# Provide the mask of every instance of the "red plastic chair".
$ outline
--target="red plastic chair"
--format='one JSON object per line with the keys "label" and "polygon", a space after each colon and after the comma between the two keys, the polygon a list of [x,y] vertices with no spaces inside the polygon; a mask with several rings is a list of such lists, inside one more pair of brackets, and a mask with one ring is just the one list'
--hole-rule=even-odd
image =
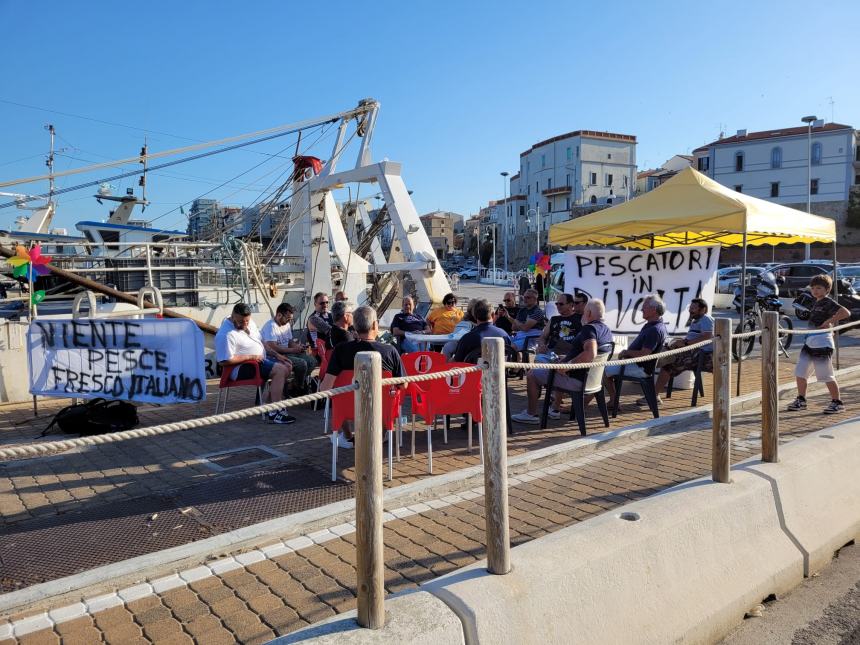
{"label": "red plastic chair", "polygon": [[[478,422],[479,447],[483,464],[483,448],[481,436],[482,424],[482,411],[481,400],[482,392],[480,372],[472,372],[467,374],[452,376],[441,379],[412,383],[413,389],[413,413],[422,417],[427,425],[428,449],[428,461],[430,472],[432,474],[432,452],[431,423],[437,415],[467,415],[469,451],[472,445],[472,421]],[[447,369],[475,366],[473,364],[453,362],[445,364]],[[415,429],[413,423],[412,434],[412,454],[414,457],[415,445]]]}
{"label": "red plastic chair", "polygon": [[[316,377],[317,390],[318,390],[326,373],[328,364],[331,358],[334,349],[325,349],[322,355],[318,373]],[[324,434],[328,433],[329,405],[329,399],[326,399],[324,405]],[[313,409],[317,411],[319,401],[314,401]],[[324,346],[324,341],[320,341]]]}
{"label": "red plastic chair", "polygon": [[[429,351],[418,351],[404,354],[400,357],[407,376],[411,376],[436,372],[443,371],[448,368],[447,358],[442,353]],[[414,383],[408,383],[403,396],[410,397],[414,403],[415,393],[413,387]],[[447,444],[448,421],[446,416],[443,426],[443,443]],[[413,404],[412,426],[414,434],[415,419],[414,406]],[[414,456],[414,446],[413,448],[413,458]]]}
{"label": "red plastic chair", "polygon": [[[215,413],[219,415],[219,407],[221,404],[221,398],[222,390],[224,393],[224,403],[220,413],[226,412],[226,409],[229,396],[230,388],[246,386],[254,386],[257,391],[257,398],[258,404],[262,404],[263,400],[263,390],[265,385],[265,381],[262,377],[260,370],[260,363],[256,361],[249,361],[238,365],[239,370],[243,365],[250,365],[254,368],[255,374],[252,378],[238,379],[234,380],[229,377],[237,366],[222,366],[222,372],[219,387],[218,397],[216,404]],[[261,416],[265,420],[265,413]]]}
{"label": "red plastic chair", "polygon": [[[332,482],[337,480],[337,471],[338,435],[345,421],[354,421],[354,392],[348,392],[328,399],[331,403],[332,455]],[[397,386],[383,386],[382,397],[382,421],[383,431],[388,432],[388,459],[389,481],[393,480],[393,452],[394,440],[393,433],[396,425],[399,421],[399,415],[402,391]],[[354,380],[354,372],[350,370],[344,370],[335,379],[334,388],[350,385]],[[383,371],[382,378],[392,378],[391,372]]]}

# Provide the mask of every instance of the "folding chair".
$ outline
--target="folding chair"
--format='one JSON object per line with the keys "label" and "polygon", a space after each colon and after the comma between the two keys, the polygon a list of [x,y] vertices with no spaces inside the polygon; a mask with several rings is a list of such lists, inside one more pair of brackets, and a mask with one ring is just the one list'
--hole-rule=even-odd
{"label": "folding chair", "polygon": [[[619,374],[613,377],[615,393],[612,403],[612,417],[616,418],[618,414],[620,403],[621,390],[623,381],[635,382],[640,384],[645,399],[654,418],[659,418],[659,409],[653,375],[656,359],[654,361],[650,361],[641,364],[646,375],[646,378],[625,374],[625,370],[626,366],[621,366]],[[654,351],[660,351],[660,348]]]}

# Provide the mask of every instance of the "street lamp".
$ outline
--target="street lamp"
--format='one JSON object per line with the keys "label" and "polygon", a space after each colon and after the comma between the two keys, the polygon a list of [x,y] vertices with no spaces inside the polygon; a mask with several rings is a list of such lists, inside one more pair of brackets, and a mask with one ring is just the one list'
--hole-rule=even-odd
{"label": "street lamp", "polygon": [[505,228],[504,243],[504,263],[505,271],[508,271],[508,235],[509,229],[507,197],[507,193],[508,185],[507,178],[509,174],[506,170],[500,173],[503,178],[503,203]]}
{"label": "street lamp", "polygon": [[536,209],[529,209],[527,213],[527,217],[526,224],[530,226],[531,222],[531,216],[533,212],[536,216],[537,250],[538,255],[541,250],[541,231],[540,210],[539,203]]}
{"label": "street lamp", "polygon": [[[807,165],[807,213],[811,213],[811,130],[813,122],[817,121],[817,116],[813,115],[802,117],[801,121],[807,124],[808,128]],[[811,247],[808,242],[805,246],[805,259],[807,260],[811,259]]]}

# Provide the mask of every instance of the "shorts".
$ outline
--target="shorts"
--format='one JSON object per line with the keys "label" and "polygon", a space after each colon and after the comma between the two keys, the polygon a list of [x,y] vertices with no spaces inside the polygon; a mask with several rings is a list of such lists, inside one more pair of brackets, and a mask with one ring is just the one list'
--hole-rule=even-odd
{"label": "shorts", "polygon": [[827,356],[814,357],[805,351],[801,351],[795,370],[795,376],[799,378],[808,379],[814,370],[817,382],[836,382],[831,358]]}
{"label": "shorts", "polygon": [[[556,374],[553,387],[568,392],[577,392],[582,390],[584,385],[584,381],[570,376],[561,370],[556,370]],[[548,381],[551,370],[537,369],[532,371],[535,379],[540,385],[546,386]]]}
{"label": "shorts", "polygon": [[[649,377],[641,366],[640,364],[629,364],[624,367],[624,376],[630,378],[644,379]],[[605,368],[604,375],[609,378],[613,378],[619,374],[623,366],[610,365]]]}
{"label": "shorts", "polygon": [[703,355],[704,359],[702,367],[703,372],[713,372],[713,356],[712,352],[706,352],[694,351],[680,354],[673,362],[663,366],[662,369],[668,371],[673,377],[677,376],[686,371],[694,371],[698,368],[699,354]]}
{"label": "shorts", "polygon": [[[232,380],[243,380],[253,378],[257,375],[253,365],[247,364],[239,365],[238,372],[234,372]],[[263,380],[268,380],[273,369],[278,362],[274,360],[266,358],[259,365],[260,374]]]}

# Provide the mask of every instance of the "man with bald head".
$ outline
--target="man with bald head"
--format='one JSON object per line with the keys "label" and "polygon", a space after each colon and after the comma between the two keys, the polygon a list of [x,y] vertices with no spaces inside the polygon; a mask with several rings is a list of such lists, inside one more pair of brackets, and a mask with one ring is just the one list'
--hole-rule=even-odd
{"label": "man with bald head", "polygon": [[418,351],[420,346],[406,338],[406,333],[430,333],[430,326],[424,318],[414,312],[415,304],[413,300],[410,296],[405,296],[402,302],[402,310],[394,316],[390,328],[391,332],[395,338],[402,353]]}

